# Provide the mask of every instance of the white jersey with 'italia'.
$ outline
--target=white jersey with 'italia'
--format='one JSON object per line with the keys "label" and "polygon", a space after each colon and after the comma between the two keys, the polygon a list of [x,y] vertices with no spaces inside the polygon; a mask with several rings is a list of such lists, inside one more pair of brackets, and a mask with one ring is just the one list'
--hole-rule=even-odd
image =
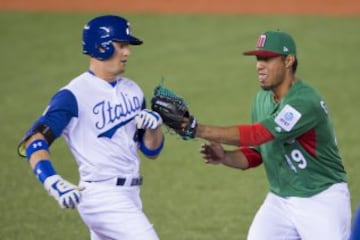
{"label": "white jersey with 'italia'", "polygon": [[115,177],[137,176],[139,173],[139,167],[140,163],[137,151],[138,147],[137,138],[137,130],[134,118],[144,107],[144,94],[138,85],[130,79],[123,78],[119,78],[111,84],[103,80],[88,72],[86,72],[74,79],[66,86],[62,89],[69,90],[74,96],[76,100],[78,115],[72,118],[63,131],[63,135],[67,143],[79,166],[80,177],[82,181],[100,181]]}

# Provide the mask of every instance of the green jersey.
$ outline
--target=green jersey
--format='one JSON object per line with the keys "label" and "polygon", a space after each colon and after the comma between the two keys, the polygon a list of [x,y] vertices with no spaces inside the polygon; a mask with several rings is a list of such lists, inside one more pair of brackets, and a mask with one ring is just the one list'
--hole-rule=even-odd
{"label": "green jersey", "polygon": [[252,109],[252,121],[261,123],[274,136],[273,140],[261,145],[257,149],[261,154],[270,186],[270,191],[280,196],[292,196],[307,197],[319,193],[335,183],[342,182],[346,182],[346,174],[340,158],[334,132],[325,103],[316,91],[311,87],[298,79],[294,84],[280,102],[276,103],[272,92],[261,90],[256,97]]}

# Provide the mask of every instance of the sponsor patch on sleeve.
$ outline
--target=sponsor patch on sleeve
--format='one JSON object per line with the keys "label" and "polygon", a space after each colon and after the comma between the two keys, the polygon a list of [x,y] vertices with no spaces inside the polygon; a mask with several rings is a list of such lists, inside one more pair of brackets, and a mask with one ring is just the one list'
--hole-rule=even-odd
{"label": "sponsor patch on sleeve", "polygon": [[275,123],[280,127],[286,131],[289,132],[295,125],[299,120],[301,117],[301,113],[291,106],[287,104],[279,113],[275,119]]}

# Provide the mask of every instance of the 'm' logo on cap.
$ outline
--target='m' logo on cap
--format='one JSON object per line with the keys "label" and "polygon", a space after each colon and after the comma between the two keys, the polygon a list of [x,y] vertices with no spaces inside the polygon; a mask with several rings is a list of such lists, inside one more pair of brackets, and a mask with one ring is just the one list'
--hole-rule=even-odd
{"label": "'m' logo on cap", "polygon": [[259,36],[256,47],[259,48],[263,48],[265,45],[266,40],[266,36],[267,35],[263,34]]}

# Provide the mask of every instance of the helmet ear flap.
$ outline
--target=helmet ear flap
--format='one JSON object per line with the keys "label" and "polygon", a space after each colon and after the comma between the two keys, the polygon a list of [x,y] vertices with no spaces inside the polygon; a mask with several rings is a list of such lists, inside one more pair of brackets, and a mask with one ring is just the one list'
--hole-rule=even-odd
{"label": "helmet ear flap", "polygon": [[[103,29],[106,27],[100,27],[95,24],[91,24],[90,23],[83,28],[83,39],[82,43],[83,49],[83,53],[86,54],[90,55],[90,56],[102,61],[111,58],[115,51],[115,49],[112,43],[112,40],[113,36],[108,33],[108,32]],[[92,25],[90,27],[89,24]]]}
{"label": "helmet ear flap", "polygon": [[92,55],[98,59],[101,60],[106,60],[110,58],[114,54],[115,50],[111,40],[107,40],[109,41],[106,41],[95,43],[94,50]]}

